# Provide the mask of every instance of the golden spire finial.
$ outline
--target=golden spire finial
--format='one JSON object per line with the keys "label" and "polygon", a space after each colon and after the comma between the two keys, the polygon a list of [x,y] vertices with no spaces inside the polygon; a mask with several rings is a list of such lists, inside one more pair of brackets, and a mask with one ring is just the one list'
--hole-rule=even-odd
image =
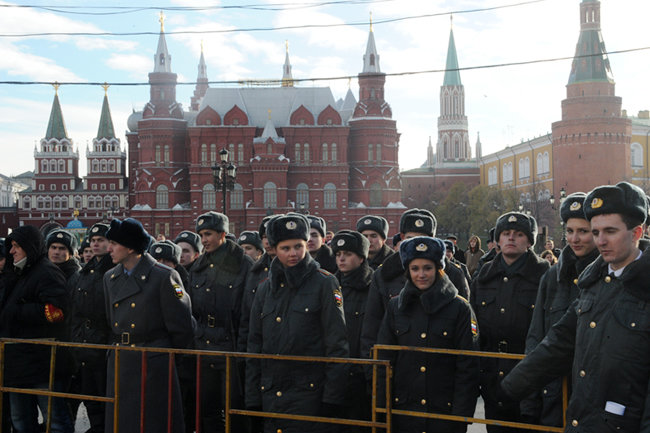
{"label": "golden spire finial", "polygon": [[372,11],[369,12],[370,18],[369,22],[370,24],[370,32],[373,32],[373,28],[372,15]]}
{"label": "golden spire finial", "polygon": [[453,30],[453,14],[450,14],[450,25]]}
{"label": "golden spire finial", "polygon": [[105,92],[105,96],[107,95],[107,91],[110,86],[106,81],[101,87],[103,88]]}
{"label": "golden spire finial", "polygon": [[273,110],[269,109],[268,110],[268,119],[271,120],[271,111]]}
{"label": "golden spire finial", "polygon": [[58,95],[58,90],[60,86],[60,85],[58,82],[58,81],[51,85],[54,87],[55,91],[55,95]]}
{"label": "golden spire finial", "polygon": [[349,77],[348,80],[348,87],[350,90],[351,86],[351,79],[353,78]]}
{"label": "golden spire finial", "polygon": [[165,18],[164,13],[161,9],[160,14],[160,16],[159,21],[161,25],[160,33],[164,32],[164,22]]}
{"label": "golden spire finial", "polygon": [[288,54],[289,46],[288,40],[285,40],[285,49]]}

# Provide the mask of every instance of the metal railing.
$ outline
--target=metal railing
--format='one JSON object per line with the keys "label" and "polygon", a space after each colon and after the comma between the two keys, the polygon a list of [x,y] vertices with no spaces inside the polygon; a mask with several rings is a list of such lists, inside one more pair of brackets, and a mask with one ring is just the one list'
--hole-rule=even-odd
{"label": "metal railing", "polygon": [[[172,410],[172,377],[175,367],[173,354],[196,355],[196,398],[195,427],[196,433],[201,433],[200,395],[201,391],[201,364],[204,357],[225,359],[225,407],[224,412],[226,433],[231,431],[233,415],[304,421],[371,428],[373,433],[378,429],[390,432],[394,415],[445,420],[466,423],[476,423],[541,431],[562,432],[565,427],[554,427],[499,420],[494,420],[417,411],[397,410],[392,408],[392,393],[391,389],[392,369],[390,361],[378,359],[378,351],[414,351],[423,353],[470,356],[519,360],[523,359],[524,355],[516,354],[388,345],[375,345],[372,350],[373,359],[364,359],[277,355],[197,350],[189,350],[162,348],[72,343],[46,340],[20,339],[0,339],[0,415],[0,419],[8,415],[2,413],[5,393],[17,393],[35,395],[43,395],[48,397],[48,410],[43,415],[47,433],[51,432],[52,398],[63,398],[113,403],[113,432],[119,433],[120,393],[120,354],[124,351],[141,353],[140,382],[140,429],[142,433],[146,432],[145,417],[147,353],[166,353],[170,355],[168,365],[167,432],[171,433],[174,414]],[[231,407],[232,391],[233,359],[266,359],[296,362],[312,362],[346,364],[367,366],[372,368],[372,385],[371,416],[370,420],[327,417],[248,410]],[[97,396],[54,391],[57,349],[63,347],[114,351],[114,397]],[[50,346],[50,363],[48,389],[21,388],[4,386],[5,347],[9,344],[34,344]],[[385,389],[385,407],[378,407],[377,390],[380,368],[384,369]],[[565,412],[568,402],[567,379],[564,378],[562,389],[563,395],[563,412]],[[383,421],[379,421],[379,414],[383,415]],[[0,422],[0,433],[2,433],[2,426]],[[182,417],[182,413],[176,415]]]}

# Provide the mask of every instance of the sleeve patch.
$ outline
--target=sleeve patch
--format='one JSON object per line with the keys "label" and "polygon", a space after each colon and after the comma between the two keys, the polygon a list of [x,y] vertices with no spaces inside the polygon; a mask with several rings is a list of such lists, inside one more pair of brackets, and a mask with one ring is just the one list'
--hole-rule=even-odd
{"label": "sleeve patch", "polygon": [[63,311],[59,308],[51,304],[45,304],[45,312],[46,320],[51,323],[58,323],[64,321],[64,315]]}
{"label": "sleeve patch", "polygon": [[477,336],[478,334],[478,330],[477,321],[473,319],[471,321],[471,331],[473,336]]}
{"label": "sleeve patch", "polygon": [[342,307],[343,303],[343,296],[341,291],[338,288],[333,291],[334,295],[334,297],[337,307]]}
{"label": "sleeve patch", "polygon": [[179,284],[173,283],[172,286],[174,288],[176,297],[180,299],[184,296],[184,291],[182,287]]}

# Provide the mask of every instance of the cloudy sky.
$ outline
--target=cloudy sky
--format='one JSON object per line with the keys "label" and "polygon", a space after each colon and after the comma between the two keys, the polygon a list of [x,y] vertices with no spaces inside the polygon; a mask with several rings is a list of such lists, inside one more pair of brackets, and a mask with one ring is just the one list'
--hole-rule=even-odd
{"label": "cloudy sky", "polygon": [[[387,77],[385,97],[391,105],[400,133],[400,166],[404,169],[418,167],[425,159],[429,136],[436,137],[440,87],[444,70],[452,11],[454,32],[460,67],[475,68],[461,71],[472,146],[479,131],[484,154],[550,132],[552,122],[560,119],[560,109],[570,68],[570,60],[551,61],[521,66],[479,67],[573,56],[579,33],[579,0],[349,0],[345,1],[243,0],[78,1],[36,0],[14,3],[0,1],[0,157],[0,174],[11,175],[33,169],[33,147],[45,134],[54,91],[51,85],[7,84],[37,81],[146,83],[148,72],[152,71],[159,30],[159,8],[166,8],[165,32],[189,31],[193,33],[166,36],[174,70],[180,82],[195,81],[202,40],[210,80],[281,79],[286,39],[288,43],[294,78],[344,77],[360,73],[368,34],[368,18],[371,11],[382,72],[399,75]],[[650,63],[650,34],[646,29],[650,2],[639,0],[601,0],[602,31],[608,52],[641,48],[641,50],[609,55],[619,95],[623,97],[623,106],[630,114],[650,108],[647,73]],[[97,85],[61,86],[59,95],[69,136],[80,150],[80,170],[85,173],[85,147],[96,135],[104,90]],[[124,144],[127,118],[133,109],[140,110],[149,98],[149,86],[113,86],[108,91],[115,126]],[[305,81],[300,86],[330,86],[335,98],[344,97],[348,87],[348,79],[333,79],[319,82]],[[178,86],[176,99],[188,108],[193,86]],[[148,35],[95,35],[91,33],[133,33],[152,32]],[[358,95],[358,82],[351,80],[352,91]],[[54,35],[50,33],[82,33],[86,35]],[[404,72],[434,71],[400,76]]]}

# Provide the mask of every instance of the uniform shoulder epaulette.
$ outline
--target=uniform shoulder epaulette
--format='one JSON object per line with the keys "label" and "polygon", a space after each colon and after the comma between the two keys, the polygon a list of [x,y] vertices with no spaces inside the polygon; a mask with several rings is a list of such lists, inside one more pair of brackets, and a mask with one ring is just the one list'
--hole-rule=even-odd
{"label": "uniform shoulder epaulette", "polygon": [[462,269],[461,265],[457,263],[451,263],[454,265],[459,269]]}
{"label": "uniform shoulder epaulette", "polygon": [[465,303],[469,304],[469,301],[462,296],[460,295],[456,295],[456,298],[458,298],[465,302]]}
{"label": "uniform shoulder epaulette", "polygon": [[319,267],[319,272],[324,275],[327,276],[331,276],[332,274],[328,271],[324,269],[320,268]]}

